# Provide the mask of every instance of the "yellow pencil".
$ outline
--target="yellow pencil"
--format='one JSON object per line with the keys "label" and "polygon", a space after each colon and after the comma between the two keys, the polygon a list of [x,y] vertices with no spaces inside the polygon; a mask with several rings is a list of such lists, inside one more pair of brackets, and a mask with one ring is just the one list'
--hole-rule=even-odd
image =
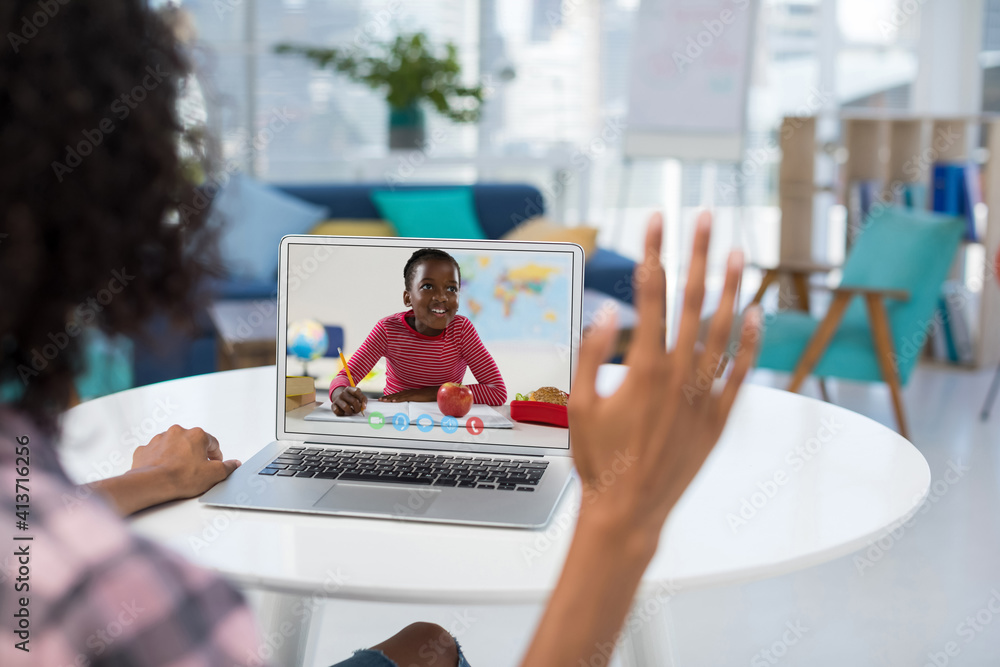
{"label": "yellow pencil", "polygon": [[[348,365],[345,356],[340,347],[338,347],[338,352],[350,383],[351,387],[355,387],[357,386],[354,381],[352,376]],[[362,414],[364,417],[364,410],[362,410]]]}

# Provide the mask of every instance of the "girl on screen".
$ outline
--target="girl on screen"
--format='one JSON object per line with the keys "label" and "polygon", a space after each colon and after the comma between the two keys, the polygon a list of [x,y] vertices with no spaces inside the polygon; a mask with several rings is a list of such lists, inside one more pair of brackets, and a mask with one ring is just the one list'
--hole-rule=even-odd
{"label": "girl on screen", "polygon": [[[470,385],[475,403],[499,406],[506,402],[507,391],[497,365],[481,341],[471,321],[458,314],[461,273],[457,261],[448,253],[436,248],[415,250],[403,268],[404,283],[403,304],[411,310],[392,314],[380,320],[348,362],[352,378],[364,378],[381,357],[387,360],[385,395],[380,400],[388,402],[435,401],[439,387],[446,382],[461,382],[468,367],[478,382]],[[365,410],[367,399],[358,387],[352,387],[344,369],[331,382],[330,395],[333,412],[341,416],[356,414]]]}

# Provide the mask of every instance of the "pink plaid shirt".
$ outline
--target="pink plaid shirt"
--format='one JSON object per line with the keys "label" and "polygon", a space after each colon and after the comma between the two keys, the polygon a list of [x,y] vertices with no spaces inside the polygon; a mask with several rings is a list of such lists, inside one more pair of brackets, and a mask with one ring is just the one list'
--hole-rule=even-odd
{"label": "pink plaid shirt", "polygon": [[[176,667],[262,665],[254,621],[239,592],[218,576],[187,563],[174,554],[130,533],[125,523],[95,495],[80,494],[62,471],[51,443],[20,415],[0,405],[0,631],[0,664],[4,666],[85,667],[93,665],[172,666]],[[28,436],[28,483],[28,504],[17,487],[24,461],[18,459],[24,436]],[[27,530],[19,529],[18,505],[29,504],[26,517]]]}

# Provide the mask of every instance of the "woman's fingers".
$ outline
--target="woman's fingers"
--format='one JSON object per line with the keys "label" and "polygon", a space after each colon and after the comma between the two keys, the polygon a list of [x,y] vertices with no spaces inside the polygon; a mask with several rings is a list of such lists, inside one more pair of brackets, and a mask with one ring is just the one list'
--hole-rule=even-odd
{"label": "woman's fingers", "polygon": [[711,321],[709,331],[704,348],[701,353],[698,371],[698,378],[710,382],[715,378],[720,364],[728,353],[727,349],[731,332],[734,306],[743,267],[742,251],[734,250],[729,255],[724,287],[716,312]]}
{"label": "woman's fingers", "polygon": [[633,284],[636,295],[635,301],[638,321],[628,356],[631,362],[633,355],[654,350],[663,350],[665,342],[666,280],[660,258],[663,234],[663,217],[658,213],[651,216],[647,229],[643,262],[636,267],[633,278]]}
{"label": "woman's fingers", "polygon": [[734,368],[719,397],[719,418],[725,421],[734,402],[740,387],[755,357],[757,345],[760,339],[761,313],[760,307],[756,306],[747,310],[744,317],[739,345],[735,358]]}
{"label": "woman's fingers", "polygon": [[596,397],[596,381],[599,367],[609,356],[617,331],[616,320],[612,312],[606,321],[592,327],[584,338],[579,349],[579,359],[576,374],[570,394],[569,411],[589,409]]}
{"label": "woman's fingers", "polygon": [[204,433],[207,439],[206,454],[208,459],[222,461],[223,457],[220,444],[217,438],[208,433]]}
{"label": "woman's fingers", "polygon": [[694,361],[694,347],[697,340],[700,326],[700,318],[705,289],[704,285],[707,265],[707,258],[711,232],[711,215],[706,211],[699,215],[695,230],[692,252],[687,282],[685,289],[680,326],[675,351],[679,356],[681,363],[693,369]]}

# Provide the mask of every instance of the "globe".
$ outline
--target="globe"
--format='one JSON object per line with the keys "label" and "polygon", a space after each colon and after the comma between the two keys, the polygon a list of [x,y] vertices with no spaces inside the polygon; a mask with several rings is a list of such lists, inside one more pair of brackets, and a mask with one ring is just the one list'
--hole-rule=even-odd
{"label": "globe", "polygon": [[288,328],[287,335],[287,349],[290,354],[304,361],[316,360],[326,354],[329,344],[328,338],[325,328],[318,322],[309,318],[291,323]]}

